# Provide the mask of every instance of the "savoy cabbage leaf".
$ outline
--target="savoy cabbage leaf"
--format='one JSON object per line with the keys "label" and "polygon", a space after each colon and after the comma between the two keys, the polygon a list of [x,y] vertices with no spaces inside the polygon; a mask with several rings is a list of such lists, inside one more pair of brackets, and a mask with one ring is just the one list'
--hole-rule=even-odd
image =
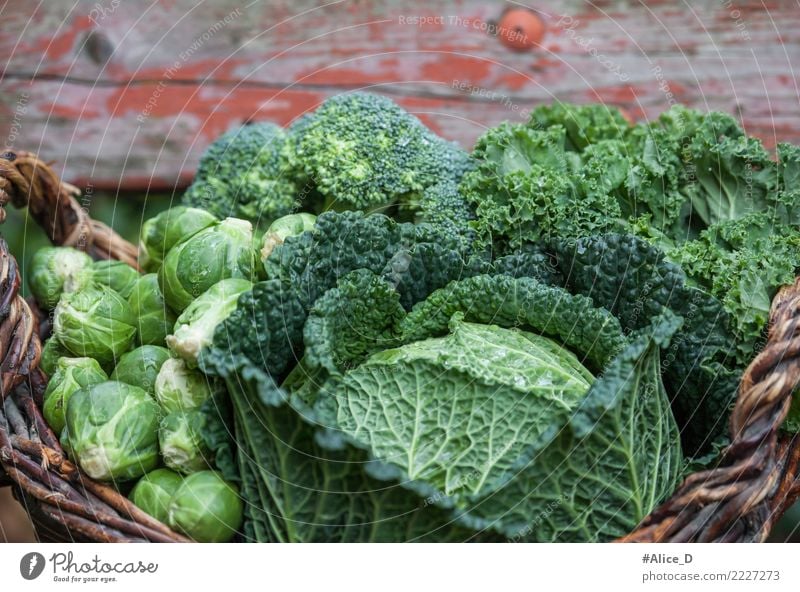
{"label": "savoy cabbage leaf", "polygon": [[736,362],[736,336],[730,327],[730,319],[720,302],[708,293],[691,285],[680,267],[670,262],[658,248],[632,235],[610,234],[589,237],[575,241],[560,241],[552,246],[557,265],[566,280],[569,291],[591,298],[593,303],[613,313],[626,332],[636,331],[648,325],[653,317],[665,308],[686,320],[665,353],[663,364],[664,378],[688,457],[704,453],[715,440],[724,436],[731,407],[735,398],[740,369]]}
{"label": "savoy cabbage leaf", "polygon": [[267,375],[249,374],[245,380],[240,376],[228,379],[228,387],[237,410],[236,425],[243,485],[242,492],[246,500],[247,538],[261,542],[388,542],[488,540],[488,536],[459,526],[442,510],[409,493],[399,485],[385,482],[370,476],[364,467],[369,463],[364,452],[352,447],[330,447],[319,443],[315,433],[316,427],[289,405],[277,406],[271,403],[287,395],[269,392],[280,389]]}

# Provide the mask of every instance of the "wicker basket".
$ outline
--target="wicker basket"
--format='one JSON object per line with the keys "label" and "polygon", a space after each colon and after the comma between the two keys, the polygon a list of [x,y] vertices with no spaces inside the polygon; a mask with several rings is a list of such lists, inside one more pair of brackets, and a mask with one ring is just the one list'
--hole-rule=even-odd
{"label": "wicker basket", "polygon": [[[778,429],[788,411],[792,394],[800,378],[800,278],[794,285],[783,288],[773,301],[767,345],[745,371],[731,419],[731,444],[725,451],[720,467],[691,475],[667,501],[645,518],[635,531],[620,540],[627,542],[757,542],[765,540],[777,519],[800,495],[800,437],[779,437]],[[32,518],[40,538],[53,541],[182,541],[187,540],[145,514],[110,487],[92,481],[66,459],[58,441],[41,416],[40,405],[47,377],[37,368],[41,351],[37,310],[18,296],[20,279],[15,261],[0,239],[0,393],[5,404],[0,408],[0,484],[11,484]],[[3,207],[9,202],[18,207],[28,207],[30,215],[41,225],[55,244],[75,246],[100,259],[118,259],[136,267],[136,249],[106,226],[90,219],[77,203],[78,190],[60,181],[50,168],[32,154],[8,151],[0,156],[0,223],[5,218]]]}
{"label": "wicker basket", "polygon": [[[8,252],[6,243],[0,239],[0,392],[3,404],[0,408],[0,484],[12,482],[17,497],[30,514],[40,539],[51,541],[93,541],[112,542],[135,541],[171,542],[187,540],[140,510],[112,488],[91,480],[66,458],[56,436],[44,421],[41,412],[42,395],[48,379],[38,367],[41,349],[39,316],[34,305],[19,297],[20,277],[15,259]],[[106,225],[91,220],[76,200],[78,190],[61,182],[47,165],[29,153],[7,151],[0,156],[0,223],[5,219],[4,206],[9,202],[18,207],[25,207],[55,244],[74,246],[88,252],[96,259],[116,259],[137,267],[136,248],[125,241]]]}

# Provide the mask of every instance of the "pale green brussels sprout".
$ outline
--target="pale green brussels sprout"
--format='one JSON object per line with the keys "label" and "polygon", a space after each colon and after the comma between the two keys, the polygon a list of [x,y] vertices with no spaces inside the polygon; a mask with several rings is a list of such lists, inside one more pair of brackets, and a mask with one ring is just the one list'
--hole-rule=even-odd
{"label": "pale green brussels sprout", "polygon": [[165,256],[174,246],[219,221],[215,216],[201,209],[177,206],[163,212],[143,223],[140,239],[139,256],[142,267],[149,271],[156,271],[161,265]]}
{"label": "pale green brussels sprout", "polygon": [[65,412],[67,402],[76,391],[82,388],[108,380],[108,377],[94,358],[69,358],[63,357],[58,360],[54,374],[50,378],[44,397],[43,411],[44,417],[48,424],[56,433],[60,433],[66,425]]}
{"label": "pale green brussels sprout", "polygon": [[248,280],[233,278],[229,278],[216,283],[207,291],[192,302],[178,318],[174,328],[174,333],[166,338],[166,343],[172,352],[187,361],[190,367],[196,366],[198,357],[202,349],[210,344],[213,340],[215,328],[231,315],[235,309],[240,295],[252,289],[252,283]]}
{"label": "pale green brussels sprout", "polygon": [[194,300],[219,281],[228,278],[252,279],[255,259],[252,224],[248,221],[229,218],[201,231],[192,237],[179,244],[169,251],[159,272],[159,279],[166,302],[175,312],[181,312]]}
{"label": "pale green brussels sprout", "polygon": [[[88,272],[91,281],[107,286],[118,293],[124,298],[128,299],[134,286],[140,277],[139,272],[127,264],[119,261],[111,260],[101,260],[93,263]],[[90,282],[84,282],[85,285]]]}
{"label": "pale green brussels sprout", "polygon": [[70,352],[77,357],[92,357],[103,365],[111,363],[130,348],[136,332],[136,321],[126,300],[115,291],[101,284],[92,284],[76,292],[64,294],[55,310],[53,329],[54,337]]}
{"label": "pale green brussels sprout", "polygon": [[200,371],[189,368],[184,360],[170,357],[162,366],[158,374],[155,385],[155,398],[166,414],[175,411],[194,409],[200,407],[214,392],[213,383]]}
{"label": "pale green brussels sprout", "polygon": [[129,497],[136,506],[157,520],[165,524],[168,520],[168,510],[171,499],[184,480],[182,476],[169,469],[161,468],[148,473],[141,478],[131,492]]}
{"label": "pale green brussels sprout", "polygon": [[141,388],[115,381],[107,381],[78,390],[68,401],[66,409],[66,423],[70,448],[74,459],[89,477],[103,481],[124,481],[137,478],[159,465],[158,431],[160,410],[156,402]]}
{"label": "pale green brussels sprout", "polygon": [[243,505],[237,490],[214,471],[201,471],[186,477],[170,501],[168,512],[168,525],[198,542],[227,542],[234,536],[241,526],[243,518]]}
{"label": "pale green brussels sprout", "polygon": [[306,231],[314,229],[316,221],[316,216],[308,213],[297,213],[287,215],[277,219],[271,224],[264,235],[262,242],[261,257],[262,262],[266,261],[276,246],[283,244],[287,237],[299,235]]}
{"label": "pale green brussels sprout", "polygon": [[63,357],[72,357],[72,354],[55,338],[51,336],[44,344],[41,353],[39,367],[50,377],[56,372],[58,360]]}
{"label": "pale green brussels sprout", "polygon": [[69,458],[73,458],[73,453],[69,442],[69,438],[68,431],[66,425],[65,425],[60,434],[59,441],[60,445]]}
{"label": "pale green brussels sprout", "polygon": [[163,347],[149,345],[142,346],[122,355],[112,374],[111,379],[142,388],[150,395],[154,395],[156,380],[161,367],[170,357],[169,351]]}
{"label": "pale green brussels sprout", "polygon": [[185,475],[209,468],[211,454],[202,436],[203,429],[205,424],[205,413],[198,408],[185,411],[175,411],[168,414],[162,419],[159,430],[159,442],[161,454],[166,466]]}
{"label": "pale green brussels sprout", "polygon": [[45,247],[38,250],[33,257],[30,270],[26,273],[31,291],[39,305],[44,309],[51,310],[57,305],[62,293],[72,291],[80,287],[78,283],[84,277],[83,272],[92,265],[92,260],[87,254],[70,247]]}
{"label": "pale green brussels sprout", "polygon": [[137,320],[137,342],[141,345],[156,345],[163,344],[167,335],[171,332],[176,320],[176,314],[166,305],[158,280],[157,274],[151,273],[140,277],[133,287],[128,300],[132,311]]}

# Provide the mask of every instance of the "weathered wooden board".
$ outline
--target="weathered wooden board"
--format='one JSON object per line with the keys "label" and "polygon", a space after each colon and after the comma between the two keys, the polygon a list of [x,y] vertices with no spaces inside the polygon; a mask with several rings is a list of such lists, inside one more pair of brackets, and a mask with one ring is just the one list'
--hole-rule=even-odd
{"label": "weathered wooden board", "polygon": [[709,0],[680,2],[623,0],[602,2],[544,1],[532,4],[548,27],[543,41],[527,51],[512,51],[487,31],[508,5],[504,2],[416,0],[404,2],[344,0],[331,2],[212,0],[53,0],[4,3],[0,15],[0,55],[4,56],[0,91],[0,141],[9,146],[34,150],[58,163],[67,180],[96,187],[153,188],[187,184],[203,148],[219,133],[248,119],[269,119],[286,125],[333,93],[360,87],[388,94],[443,135],[470,146],[483,129],[505,119],[522,120],[533,106],[556,99],[575,102],[603,101],[624,107],[633,118],[652,118],[676,101],[703,109],[719,109],[739,114],[749,132],[761,136],[770,147],[778,141],[800,142],[800,92],[793,67],[800,56],[800,9],[794,0],[751,1]]}

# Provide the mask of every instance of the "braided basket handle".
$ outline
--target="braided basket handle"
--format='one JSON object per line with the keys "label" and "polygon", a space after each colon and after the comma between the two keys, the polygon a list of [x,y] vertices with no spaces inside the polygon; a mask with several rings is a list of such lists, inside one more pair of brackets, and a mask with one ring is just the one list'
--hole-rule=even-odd
{"label": "braided basket handle", "polygon": [[88,253],[95,259],[112,259],[124,262],[138,270],[137,249],[121,237],[110,227],[89,217],[87,210],[78,200],[80,192],[77,188],[61,181],[49,166],[31,152],[5,150],[0,156],[0,224],[5,220],[4,206],[10,202],[17,208],[27,207],[30,214],[47,234],[53,243],[60,246],[71,246]]}
{"label": "braided basket handle", "polygon": [[773,524],[800,496],[800,435],[779,437],[779,429],[789,411],[792,395],[800,380],[800,278],[792,285],[783,287],[772,301],[767,345],[747,368],[740,383],[737,399],[730,420],[731,443],[726,449],[718,467],[690,475],[669,499],[645,518],[634,532],[622,538],[620,542],[764,542]]}

